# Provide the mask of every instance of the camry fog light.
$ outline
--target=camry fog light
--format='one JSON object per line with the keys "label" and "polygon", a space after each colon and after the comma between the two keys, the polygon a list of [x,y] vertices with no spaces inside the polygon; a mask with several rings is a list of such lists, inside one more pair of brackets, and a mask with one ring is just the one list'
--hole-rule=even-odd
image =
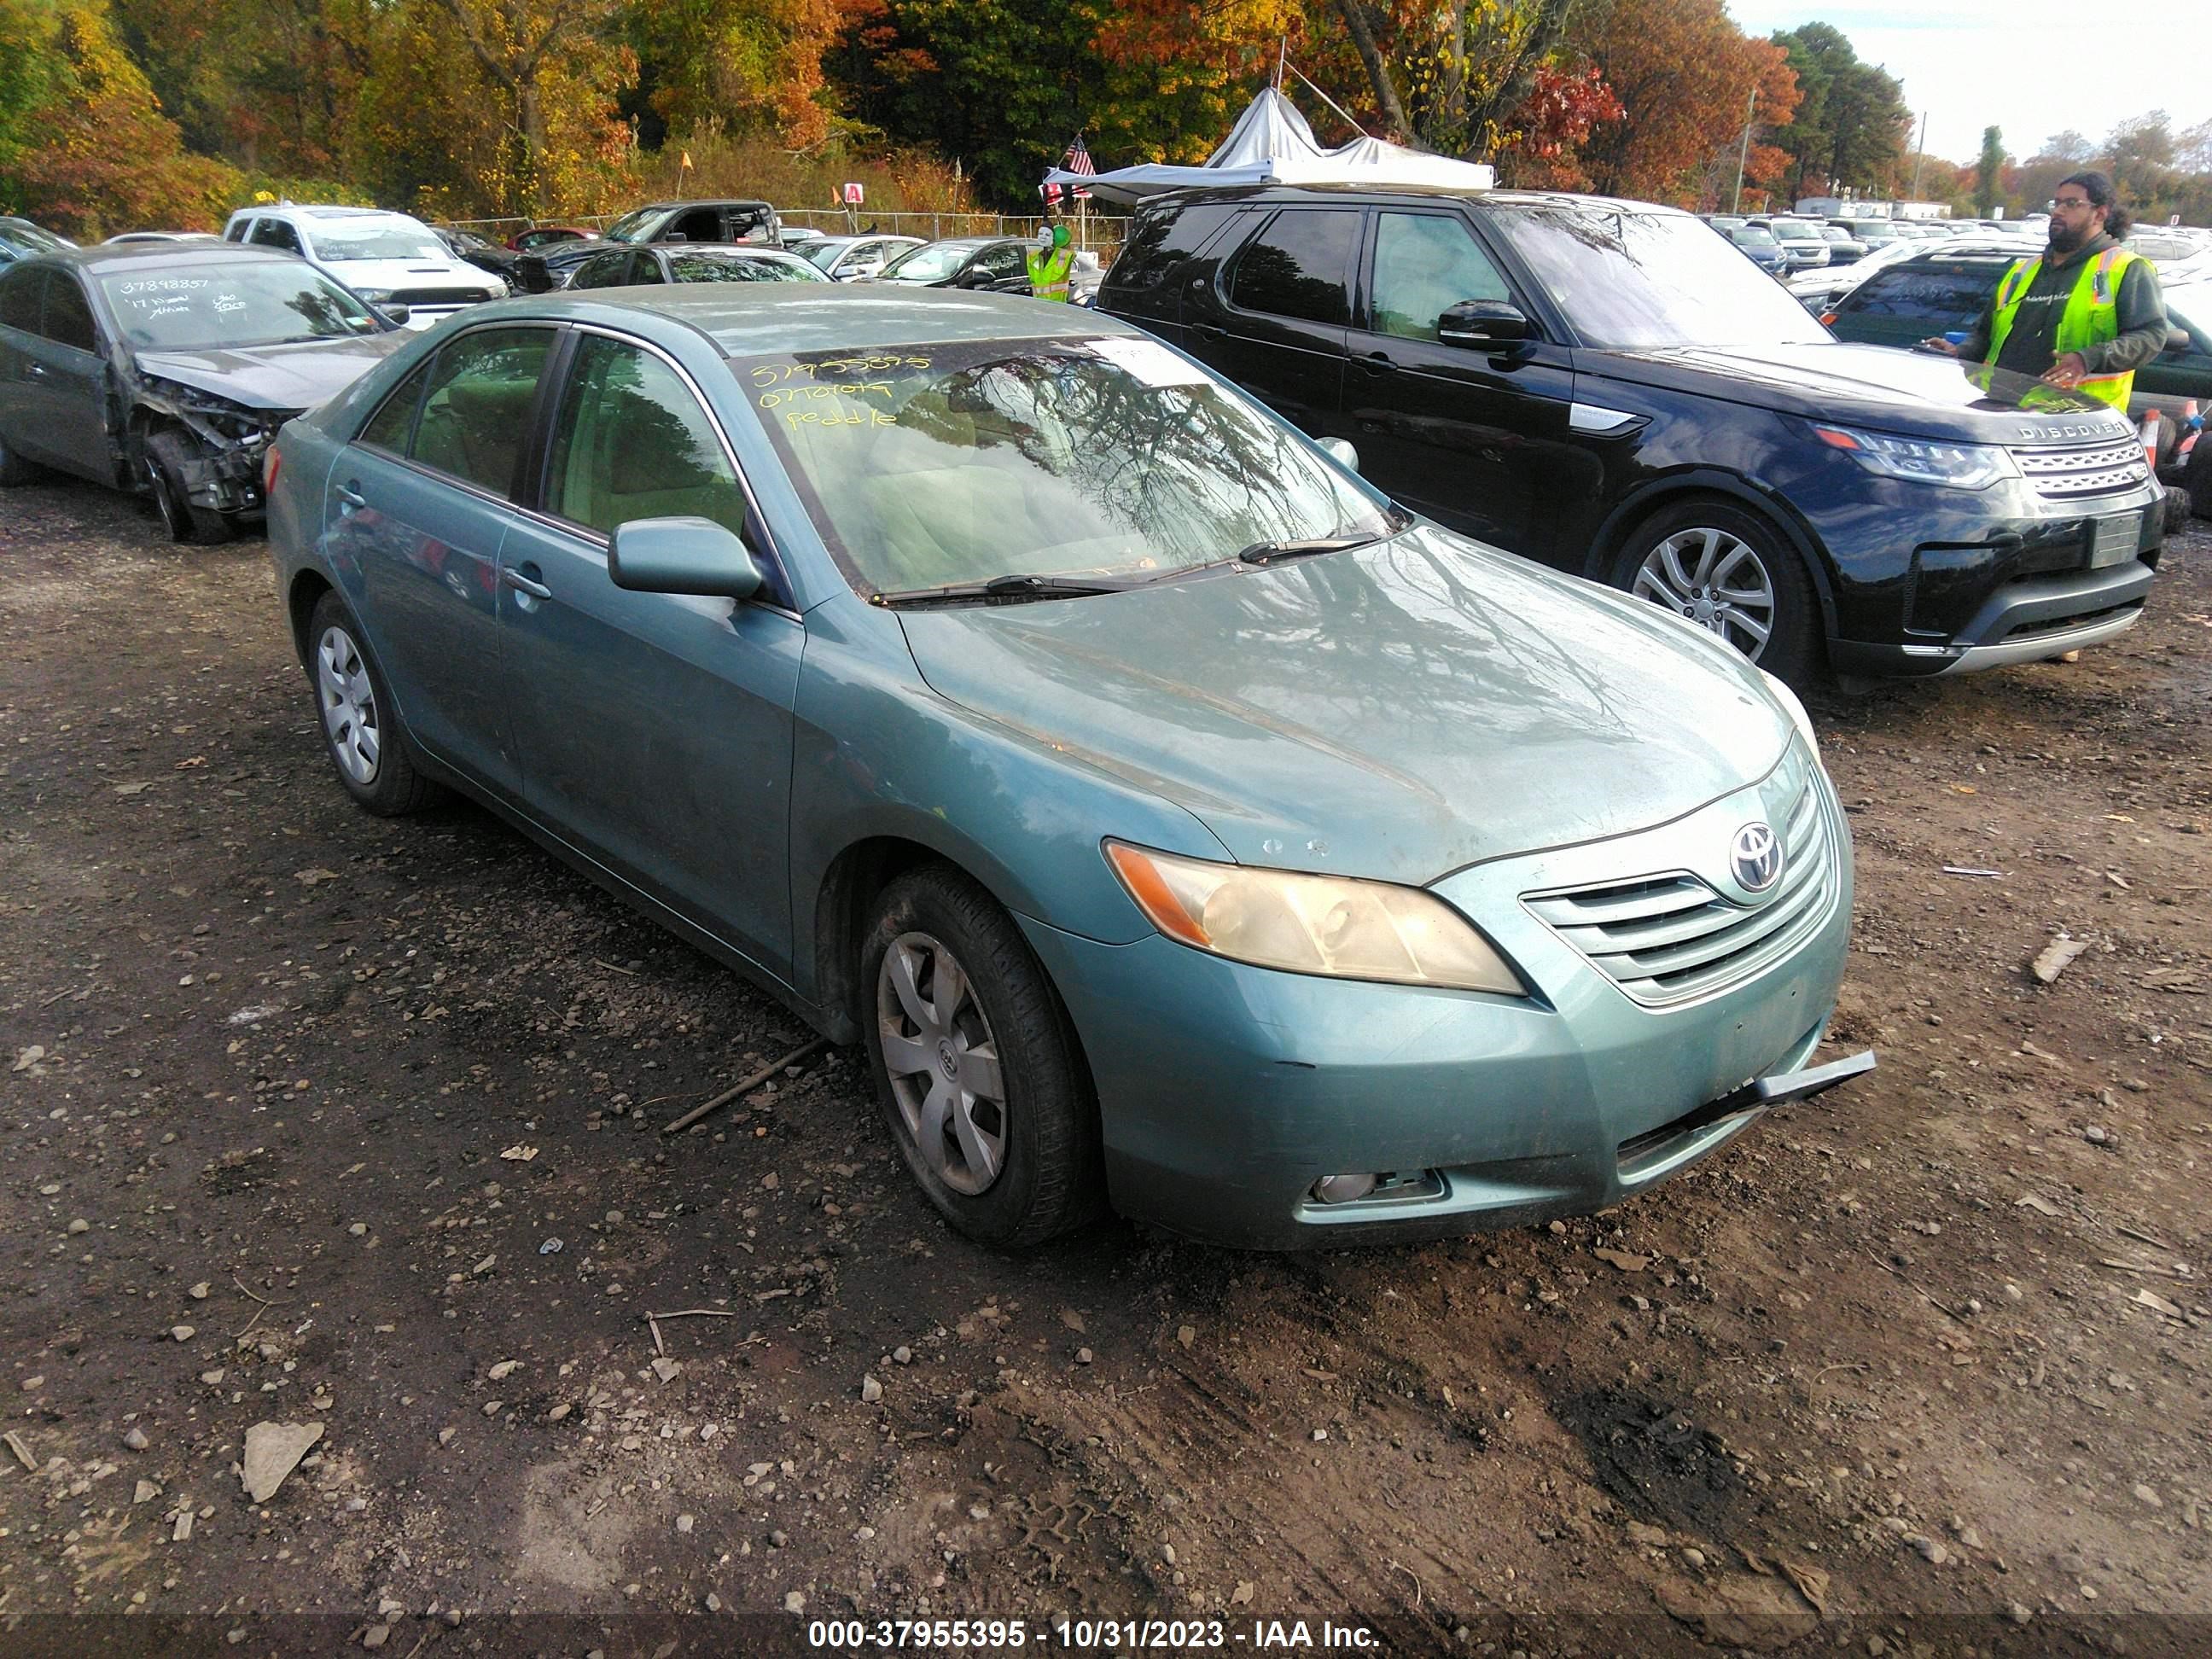
{"label": "camry fog light", "polygon": [[1328,1176],[1317,1180],[1312,1188],[1312,1194],[1318,1201],[1327,1204],[1350,1202],[1366,1197],[1376,1188],[1379,1178],[1373,1172]]}

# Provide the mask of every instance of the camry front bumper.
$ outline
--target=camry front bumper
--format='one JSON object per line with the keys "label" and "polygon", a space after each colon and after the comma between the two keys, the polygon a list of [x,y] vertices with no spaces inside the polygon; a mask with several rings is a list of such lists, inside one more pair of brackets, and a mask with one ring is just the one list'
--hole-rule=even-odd
{"label": "camry front bumper", "polygon": [[[1537,994],[1522,998],[1303,976],[1229,963],[1156,936],[1126,945],[1101,945],[1025,919],[1024,930],[1067,1004],[1097,1088],[1110,1197],[1123,1214],[1218,1243],[1286,1249],[1454,1234],[1603,1208],[1679,1172],[1734,1137],[1765,1109],[1757,1098],[1708,1117],[1700,1109],[1806,1065],[1819,1044],[1843,974],[1850,901],[1848,837],[1832,793],[1796,748],[1774,777],[1656,831],[1462,870],[1432,889],[1478,922]],[[1817,903],[1739,978],[1692,988],[1677,1000],[1606,970],[1528,908],[1526,895],[1696,868],[1709,849],[1810,787],[1834,867]],[[1334,1175],[1388,1176],[1352,1201],[1324,1203],[1315,1183]]]}

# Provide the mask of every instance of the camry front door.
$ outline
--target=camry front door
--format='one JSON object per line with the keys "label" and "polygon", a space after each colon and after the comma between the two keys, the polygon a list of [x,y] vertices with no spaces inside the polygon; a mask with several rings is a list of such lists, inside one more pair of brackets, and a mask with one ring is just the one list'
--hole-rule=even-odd
{"label": "camry front door", "polygon": [[622,523],[645,519],[701,516],[760,543],[727,446],[684,372],[653,348],[618,337],[580,330],[556,418],[538,513],[518,517],[501,556],[502,681],[523,761],[525,799],[534,817],[642,891],[779,975],[787,970],[791,945],[787,831],[793,704],[805,630],[785,605],[775,571],[758,601],[629,592],[608,576],[608,539]]}

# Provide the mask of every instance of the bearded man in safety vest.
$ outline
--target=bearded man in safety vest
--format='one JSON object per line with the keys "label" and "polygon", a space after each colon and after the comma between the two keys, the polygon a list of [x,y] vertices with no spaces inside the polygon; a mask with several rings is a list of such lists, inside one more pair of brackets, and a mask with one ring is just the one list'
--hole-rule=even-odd
{"label": "bearded man in safety vest", "polygon": [[1923,342],[1929,348],[2036,377],[2052,386],[2081,391],[2125,413],[2136,370],[2156,357],[2167,343],[2168,327],[2155,270],[2149,262],[2119,246],[2130,223],[2107,175],[2092,170],[2064,179],[2054,193],[2045,254],[2016,262],[2005,273],[1972,333],[1955,348],[1940,338]]}
{"label": "bearded man in safety vest", "polygon": [[1036,246],[1027,254],[1027,273],[1034,298],[1051,301],[1069,302],[1071,295],[1071,270],[1073,259],[1070,233],[1065,223],[1040,226]]}

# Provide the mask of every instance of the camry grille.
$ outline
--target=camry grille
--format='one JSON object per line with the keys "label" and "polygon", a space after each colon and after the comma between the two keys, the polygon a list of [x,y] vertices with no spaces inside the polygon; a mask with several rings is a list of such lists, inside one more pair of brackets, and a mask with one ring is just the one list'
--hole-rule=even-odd
{"label": "camry grille", "polygon": [[1523,905],[1635,1000],[1649,1006],[1668,1006],[1726,990],[1751,978],[1794,948],[1831,915],[1838,896],[1838,865],[1826,814],[1820,810],[1816,771],[1809,770],[1783,833],[1786,854],[1783,876],[1772,892],[1753,904],[1739,903],[1689,873],[1653,875],[1616,884],[1523,896]]}
{"label": "camry grille", "polygon": [[2123,492],[2143,483],[2149,476],[2143,447],[2130,437],[2096,444],[2014,448],[2011,454],[2039,495],[2047,499],[2065,500]]}

